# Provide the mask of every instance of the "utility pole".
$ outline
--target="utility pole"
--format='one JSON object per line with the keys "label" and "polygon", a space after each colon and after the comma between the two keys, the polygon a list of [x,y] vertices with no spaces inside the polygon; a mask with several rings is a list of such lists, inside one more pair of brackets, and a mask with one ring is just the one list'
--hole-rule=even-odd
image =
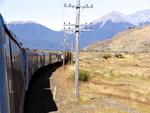
{"label": "utility pole", "polygon": [[89,31],[86,29],[80,29],[80,26],[84,26],[83,27],[87,26],[87,24],[83,25],[80,25],[80,9],[83,8],[83,9],[86,8],[93,8],[93,5],[89,6],[87,3],[85,6],[81,6],[80,1],[81,0],[76,0],[76,5],[73,5],[70,3],[67,5],[65,2],[64,7],[68,7],[75,8],[76,10],[76,22],[75,24],[71,24],[69,23],[68,25],[64,23],[64,26],[75,26],[75,30],[68,29],[70,30],[68,31],[75,31],[75,59],[76,57],[75,64],[75,95],[76,97],[78,103],[79,101],[79,39],[80,31]]}
{"label": "utility pole", "polygon": [[76,55],[74,56],[76,56],[75,67],[75,84],[76,88],[75,93],[77,100],[78,103],[79,101],[79,36],[80,32],[79,31],[80,17],[80,0],[77,0],[76,13],[76,23],[75,30],[76,28],[75,34],[75,38],[76,36],[75,41],[75,51]]}
{"label": "utility pole", "polygon": [[[72,54],[73,50],[73,43],[74,42],[70,41],[70,51]],[[72,61],[73,63],[73,58],[71,54],[70,58],[71,62],[71,66],[73,64]]]}
{"label": "utility pole", "polygon": [[66,30],[64,30],[64,45],[63,43],[64,47],[63,58],[63,69],[65,72],[65,63],[66,51]]}

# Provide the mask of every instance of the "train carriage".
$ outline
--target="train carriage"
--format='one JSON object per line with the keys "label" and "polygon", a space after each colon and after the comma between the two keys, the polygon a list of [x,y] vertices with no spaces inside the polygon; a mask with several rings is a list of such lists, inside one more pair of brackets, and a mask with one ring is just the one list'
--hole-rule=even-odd
{"label": "train carriage", "polygon": [[5,58],[5,48],[4,50],[5,44],[4,45],[5,39],[4,40],[5,35],[4,26],[3,20],[1,15],[0,17],[0,65],[1,63],[0,68],[0,76],[1,74],[0,79],[0,100],[1,110],[0,112],[3,113],[10,113],[10,109],[9,109],[10,107],[8,101],[9,103],[8,93],[9,95],[8,91],[9,93],[8,83],[7,85],[8,81],[8,77],[4,75],[7,75],[10,71],[7,72],[6,69],[7,71],[6,64],[6,60],[4,60]]}
{"label": "train carriage", "polygon": [[[24,109],[24,105],[25,91],[27,91],[31,80],[33,75],[37,70],[37,69],[41,68],[50,64],[53,64],[57,62],[62,62],[61,56],[63,54],[57,51],[43,51],[33,50],[27,49],[22,47],[22,44],[17,41],[16,37],[13,33],[9,31],[6,25],[3,20],[2,16],[0,14],[0,113],[23,113]],[[68,51],[66,58],[67,60],[68,55],[70,55]]]}
{"label": "train carriage", "polygon": [[44,66],[45,61],[44,57],[44,53],[42,52],[38,52],[38,68],[40,68]]}
{"label": "train carriage", "polygon": [[4,113],[22,113],[23,111],[23,107],[25,91],[24,92],[25,86],[25,81],[23,57],[23,51],[20,44],[18,43],[14,37],[15,37],[7,28],[3,21],[2,17],[0,15],[0,35],[0,46],[1,44],[0,50],[1,48],[0,59],[1,63],[0,67],[1,77],[0,75],[2,81],[0,81],[1,85],[0,91],[1,95],[0,95],[2,100],[0,101],[4,104],[1,104],[1,112]]}
{"label": "train carriage", "polygon": [[49,52],[45,52],[44,57],[44,62],[45,60],[44,66],[48,66],[46,65],[50,64],[50,56]]}
{"label": "train carriage", "polygon": [[34,73],[38,68],[38,55],[34,49],[34,51],[30,50],[28,50],[28,58],[29,58],[27,62],[28,62],[29,66],[28,65],[29,74],[30,78],[29,76],[30,80],[31,78]]}

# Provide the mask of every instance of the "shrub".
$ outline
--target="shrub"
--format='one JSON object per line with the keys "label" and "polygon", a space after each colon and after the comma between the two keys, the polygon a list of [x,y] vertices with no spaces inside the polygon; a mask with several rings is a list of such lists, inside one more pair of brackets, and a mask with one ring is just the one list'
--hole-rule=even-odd
{"label": "shrub", "polygon": [[121,54],[115,54],[115,57],[118,58],[123,58],[125,57]]}
{"label": "shrub", "polygon": [[103,58],[107,60],[107,59],[113,57],[109,54],[105,54],[104,56],[103,54]]}
{"label": "shrub", "polygon": [[[89,80],[90,75],[88,71],[84,70],[80,70],[79,73],[79,81],[84,81],[85,82]],[[73,79],[75,79],[75,73],[73,73]]]}

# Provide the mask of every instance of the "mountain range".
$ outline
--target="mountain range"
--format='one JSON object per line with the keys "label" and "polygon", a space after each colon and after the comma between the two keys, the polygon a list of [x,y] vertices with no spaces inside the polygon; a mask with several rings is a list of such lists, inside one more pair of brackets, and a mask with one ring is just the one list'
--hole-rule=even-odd
{"label": "mountain range", "polygon": [[14,32],[17,37],[18,40],[23,43],[23,46],[31,49],[44,49],[44,50],[46,49],[57,50],[61,48],[60,42],[63,42],[63,37],[62,39],[63,33],[62,31],[54,31],[44,26],[34,22],[12,22],[8,24],[8,27]]}
{"label": "mountain range", "polygon": [[86,32],[81,34],[80,43],[80,47],[83,48],[87,46],[96,42],[97,41],[109,39],[111,38],[118,33],[123,31],[126,30],[137,27],[142,27],[142,26],[150,24],[150,10],[144,10],[142,11],[136,12],[135,14],[129,15],[124,15],[118,12],[115,12],[113,11],[102,17],[94,21],[93,20],[93,25],[91,26],[93,30],[92,32]]}
{"label": "mountain range", "polygon": [[[115,35],[123,31],[137,27],[142,27],[142,26],[150,24],[150,10],[142,10],[144,11],[139,11],[131,15],[124,15],[118,12],[113,11],[96,20],[91,23],[93,24],[89,26],[92,27],[92,31],[88,32],[82,32],[80,35],[80,48],[83,48],[98,41],[100,41],[110,39]],[[54,31],[44,26],[34,22],[12,22],[8,24],[9,28],[15,33],[18,38],[19,41],[23,43],[24,47],[26,47],[34,49],[43,49],[62,50],[63,48],[61,44],[59,44],[63,42],[63,31]],[[74,34],[68,34],[67,36],[69,41],[72,39],[74,41]],[[73,37],[73,38],[69,38],[72,37]]]}

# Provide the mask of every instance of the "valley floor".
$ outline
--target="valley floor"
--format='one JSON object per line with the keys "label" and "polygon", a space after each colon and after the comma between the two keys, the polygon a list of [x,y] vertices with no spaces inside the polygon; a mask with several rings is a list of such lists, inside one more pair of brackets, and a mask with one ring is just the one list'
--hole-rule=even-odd
{"label": "valley floor", "polygon": [[74,81],[72,75],[74,71],[74,64],[68,64],[65,73],[62,68],[58,69],[53,75],[50,81],[53,94],[55,100],[59,110],[58,109],[57,113],[150,113],[150,58],[150,54],[146,53],[106,53],[94,52],[88,53],[83,51],[80,55],[80,68],[86,70],[90,73],[90,78],[88,82],[80,82],[80,101],[77,105],[74,94]]}

